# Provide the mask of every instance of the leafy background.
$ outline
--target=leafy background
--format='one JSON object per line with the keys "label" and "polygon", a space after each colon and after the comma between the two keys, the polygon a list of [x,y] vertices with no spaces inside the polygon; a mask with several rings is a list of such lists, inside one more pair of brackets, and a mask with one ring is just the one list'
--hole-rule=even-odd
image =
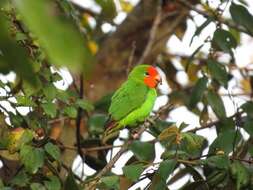
{"label": "leafy background", "polygon": [[[66,189],[138,189],[214,189],[252,189],[252,122],[253,104],[251,100],[253,83],[252,74],[252,53],[253,17],[251,2],[226,0],[218,1],[162,1],[148,0],[131,3],[129,1],[97,0],[86,2],[81,7],[79,2],[74,3],[63,0],[48,1],[42,0],[1,0],[0,5],[0,38],[1,104],[0,157],[2,164],[0,171],[0,189],[47,189],[51,190]],[[120,134],[120,138],[105,145],[101,143],[111,95],[126,78],[128,71],[140,61],[149,64],[154,64],[163,70],[163,74],[167,79],[162,88],[154,112],[146,122],[138,128],[137,133],[142,134],[141,138],[133,139],[126,129]],[[82,160],[87,164],[83,169]],[[78,161],[73,162],[79,153]],[[87,166],[94,170],[90,173]]]}

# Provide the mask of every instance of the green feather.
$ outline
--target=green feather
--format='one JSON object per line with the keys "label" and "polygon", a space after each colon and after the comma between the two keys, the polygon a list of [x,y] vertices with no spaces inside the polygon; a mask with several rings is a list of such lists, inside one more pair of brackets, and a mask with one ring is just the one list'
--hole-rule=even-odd
{"label": "green feather", "polygon": [[117,122],[117,125],[114,127],[113,132],[117,129],[122,128],[126,126],[131,126],[135,125],[139,122],[142,122],[149,115],[153,108],[156,97],[157,97],[156,90],[152,88],[152,89],[145,85],[144,82],[145,73],[150,65],[141,65],[134,68],[133,70],[129,75],[128,79],[115,93],[112,98],[111,103],[109,110],[109,114],[110,114],[113,120]]}

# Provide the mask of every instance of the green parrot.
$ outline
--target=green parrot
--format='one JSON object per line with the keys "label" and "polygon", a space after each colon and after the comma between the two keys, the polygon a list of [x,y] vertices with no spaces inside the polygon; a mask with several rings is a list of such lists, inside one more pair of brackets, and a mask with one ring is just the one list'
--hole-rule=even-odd
{"label": "green parrot", "polygon": [[126,82],[124,82],[120,88],[115,92],[111,99],[111,104],[109,108],[109,119],[107,123],[106,122],[106,127],[105,136],[121,129],[127,126],[136,126],[139,122],[143,122],[149,115],[153,108],[155,101],[157,97],[156,88],[159,83],[161,83],[161,78],[156,68],[150,65],[138,65],[131,71]]}

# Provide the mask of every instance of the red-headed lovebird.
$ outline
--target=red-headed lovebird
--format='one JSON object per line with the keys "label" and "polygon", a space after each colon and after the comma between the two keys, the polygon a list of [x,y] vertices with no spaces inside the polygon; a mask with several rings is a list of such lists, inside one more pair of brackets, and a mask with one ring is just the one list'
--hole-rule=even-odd
{"label": "red-headed lovebird", "polygon": [[124,82],[118,90],[114,94],[111,99],[111,104],[109,108],[109,112],[110,118],[106,125],[107,128],[105,134],[109,134],[113,132],[117,131],[127,126],[135,126],[139,123],[144,121],[146,117],[148,117],[153,108],[155,101],[157,97],[156,88],[159,83],[161,83],[161,78],[156,68],[150,65],[138,65],[131,71],[126,82]]}

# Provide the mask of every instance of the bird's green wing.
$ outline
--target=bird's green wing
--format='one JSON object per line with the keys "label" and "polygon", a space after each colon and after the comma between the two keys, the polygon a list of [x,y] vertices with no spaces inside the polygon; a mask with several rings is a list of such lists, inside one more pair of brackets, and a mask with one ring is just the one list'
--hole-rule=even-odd
{"label": "bird's green wing", "polygon": [[132,80],[128,80],[116,91],[112,98],[111,103],[109,110],[109,114],[111,115],[114,120],[118,121],[123,118],[127,116],[130,112],[138,108],[145,102],[146,96],[148,92],[148,87],[143,84],[136,82]]}

